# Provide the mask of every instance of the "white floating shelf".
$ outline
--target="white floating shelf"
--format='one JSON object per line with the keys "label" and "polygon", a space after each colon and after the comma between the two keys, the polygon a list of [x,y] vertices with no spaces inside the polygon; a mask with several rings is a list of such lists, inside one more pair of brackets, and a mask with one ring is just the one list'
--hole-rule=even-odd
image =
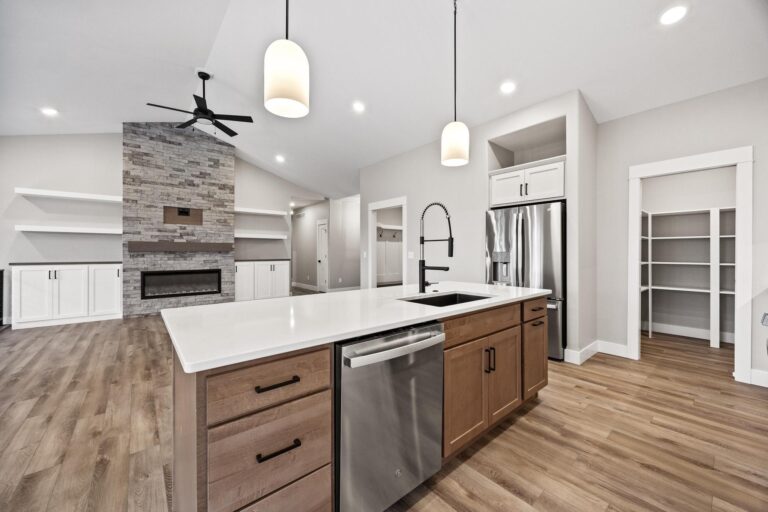
{"label": "white floating shelf", "polygon": [[246,230],[235,230],[234,237],[242,239],[261,239],[280,240],[284,240],[288,238],[288,236],[286,233],[274,232],[265,232]]}
{"label": "white floating shelf", "polygon": [[19,232],[57,233],[78,234],[122,235],[122,227],[103,227],[81,226],[57,226],[35,225],[15,225],[15,230]]}
{"label": "white floating shelf", "polygon": [[650,263],[646,261],[643,261],[642,263],[641,261],[641,265],[647,265]]}
{"label": "white floating shelf", "polygon": [[378,223],[376,227],[388,230],[402,230],[404,226],[400,225],[379,224]]}
{"label": "white floating shelf", "polygon": [[672,236],[658,237],[656,236],[652,237],[652,240],[689,240],[704,239],[708,239],[711,237],[707,235],[706,236],[702,235],[703,236]]}
{"label": "white floating shelf", "polygon": [[720,294],[727,295],[735,295],[735,291],[727,290],[722,290],[721,289]]}
{"label": "white floating shelf", "polygon": [[735,263],[727,263],[721,262],[720,265],[723,266],[731,266],[735,267]]}
{"label": "white floating shelf", "polygon": [[649,287],[647,286],[641,286],[640,288],[640,292],[642,293],[648,291]]}
{"label": "white floating shelf", "polygon": [[675,291],[697,293],[710,293],[710,289],[690,288],[682,287],[664,286],[660,286],[654,285],[650,288],[653,290],[660,290]]}
{"label": "white floating shelf", "polygon": [[36,197],[62,199],[82,201],[113,203],[122,203],[122,196],[101,194],[85,193],[39,189],[32,188],[16,187],[15,192],[16,194],[28,197]]}
{"label": "white floating shelf", "polygon": [[651,265],[660,265],[681,266],[710,266],[710,262],[663,262],[653,261]]}
{"label": "white floating shelf", "polygon": [[720,238],[729,239],[734,239],[735,237],[735,235],[720,235]]}
{"label": "white floating shelf", "polygon": [[234,211],[238,213],[253,215],[274,216],[284,216],[288,215],[288,211],[276,210],[262,209],[242,207],[235,206]]}

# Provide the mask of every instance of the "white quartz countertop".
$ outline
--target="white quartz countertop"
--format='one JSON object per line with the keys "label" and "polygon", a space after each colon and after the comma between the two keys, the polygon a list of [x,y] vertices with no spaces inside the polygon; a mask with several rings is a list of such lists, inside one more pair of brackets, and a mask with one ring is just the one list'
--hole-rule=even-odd
{"label": "white quartz countertop", "polygon": [[548,295],[548,290],[458,282],[442,282],[428,288],[427,295],[443,292],[457,291],[490,296],[486,299],[443,307],[430,306],[398,300],[419,295],[417,286],[413,285],[367,289],[271,299],[165,309],[161,313],[178,357],[185,372],[192,373],[385,331]]}

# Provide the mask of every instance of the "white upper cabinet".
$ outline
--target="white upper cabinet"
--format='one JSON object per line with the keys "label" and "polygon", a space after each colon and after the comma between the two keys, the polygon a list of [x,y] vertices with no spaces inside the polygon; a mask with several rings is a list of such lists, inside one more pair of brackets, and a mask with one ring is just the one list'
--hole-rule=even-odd
{"label": "white upper cabinet", "polygon": [[90,298],[89,305],[89,315],[93,316],[110,315],[116,315],[121,313],[122,307],[122,265],[115,264],[113,265],[98,265],[90,266],[89,271]]}
{"label": "white upper cabinet", "polygon": [[490,177],[490,206],[497,206],[533,202],[548,199],[562,198],[564,194],[564,161],[558,161],[540,165],[528,165],[524,168],[511,168],[495,172]]}

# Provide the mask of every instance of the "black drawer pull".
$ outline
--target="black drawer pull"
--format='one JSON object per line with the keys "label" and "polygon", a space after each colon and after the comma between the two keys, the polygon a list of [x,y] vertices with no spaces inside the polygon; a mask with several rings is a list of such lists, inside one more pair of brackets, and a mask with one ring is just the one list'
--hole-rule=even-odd
{"label": "black drawer pull", "polygon": [[540,306],[538,307],[531,308],[531,311],[534,312],[540,311],[545,309],[544,307]]}
{"label": "black drawer pull", "polygon": [[291,445],[266,455],[262,455],[261,453],[257,454],[256,459],[259,464],[281,455],[297,448],[301,447],[301,442],[298,438],[293,440],[293,442]]}
{"label": "black drawer pull", "polygon": [[286,381],[267,386],[263,387],[261,386],[257,386],[254,388],[256,393],[261,393],[266,392],[286,386],[300,382],[300,378],[298,375],[294,375],[292,378]]}
{"label": "black drawer pull", "polygon": [[491,373],[492,370],[491,365],[491,349],[487,348],[485,350],[484,348],[484,353],[488,355],[487,361],[487,365],[484,369],[485,373]]}
{"label": "black drawer pull", "polygon": [[496,352],[495,347],[492,347],[488,350],[490,350],[490,371],[495,373],[496,369]]}
{"label": "black drawer pull", "polygon": [[534,322],[533,321],[532,326],[536,327],[534,326],[539,326],[544,324],[544,321],[536,321],[538,322]]}

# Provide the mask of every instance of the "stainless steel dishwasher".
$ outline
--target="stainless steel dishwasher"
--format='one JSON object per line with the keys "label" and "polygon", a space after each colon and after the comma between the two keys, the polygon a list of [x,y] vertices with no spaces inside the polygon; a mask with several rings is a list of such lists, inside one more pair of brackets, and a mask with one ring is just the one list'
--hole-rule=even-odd
{"label": "stainless steel dishwasher", "polygon": [[438,471],[441,465],[443,394],[443,345],[445,338],[442,324],[433,323],[335,345],[335,354],[335,453],[335,496],[337,512],[382,512]]}

